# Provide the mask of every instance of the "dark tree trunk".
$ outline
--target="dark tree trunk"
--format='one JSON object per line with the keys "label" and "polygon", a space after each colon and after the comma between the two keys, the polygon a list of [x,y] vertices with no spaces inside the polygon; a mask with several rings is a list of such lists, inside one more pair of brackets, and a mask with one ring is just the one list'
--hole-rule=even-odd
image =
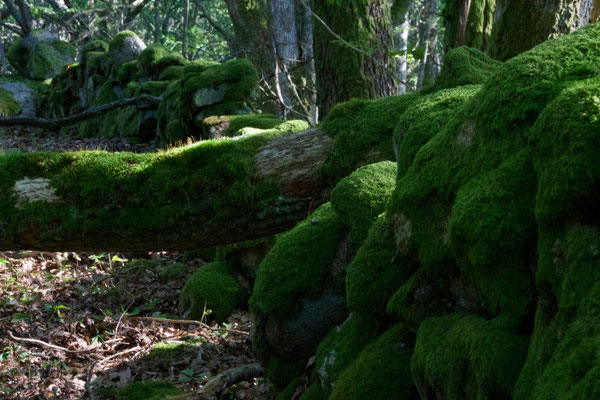
{"label": "dark tree trunk", "polygon": [[[320,115],[324,117],[334,104],[354,98],[374,98],[392,95],[396,89],[393,74],[394,65],[388,54],[392,47],[390,5],[388,0],[344,0],[341,5],[329,3],[325,0],[314,0],[312,9],[339,38],[335,36],[321,22],[313,20],[315,40],[315,65],[317,80],[317,95]],[[364,50],[360,52],[341,42],[340,38]]]}
{"label": "dark tree trunk", "polygon": [[427,33],[427,42],[424,63],[423,79],[421,87],[426,87],[431,85],[438,74],[440,62],[438,48],[438,28],[437,30],[439,16],[438,11],[438,0],[428,0],[426,5],[425,14],[427,21],[428,30]]}
{"label": "dark tree trunk", "polygon": [[446,52],[451,49],[456,47],[465,46],[477,48],[483,51],[486,49],[492,27],[493,20],[493,16],[496,0],[449,0],[444,10],[445,35],[444,48]]}
{"label": "dark tree trunk", "polygon": [[594,6],[594,0],[550,0],[542,2],[535,2],[528,0],[498,0],[494,16],[494,25],[489,47],[489,51],[491,56],[500,60],[506,60],[530,49],[540,43],[557,36],[568,33],[589,23],[591,19]]}

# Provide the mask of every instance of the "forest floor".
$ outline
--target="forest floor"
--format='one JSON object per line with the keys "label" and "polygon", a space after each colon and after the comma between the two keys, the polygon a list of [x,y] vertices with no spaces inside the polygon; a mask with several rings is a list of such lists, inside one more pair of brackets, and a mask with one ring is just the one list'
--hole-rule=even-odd
{"label": "forest floor", "polygon": [[[189,275],[205,263],[202,259],[176,253],[115,254],[20,252],[0,251],[0,399],[93,399],[136,398],[117,389],[137,381],[157,381],[168,382],[187,392],[193,392],[220,373],[234,367],[257,362],[252,358],[250,336],[251,322],[248,312],[238,310],[221,326],[195,322],[178,322],[177,307],[179,293]],[[38,133],[2,130],[0,134],[0,151],[63,151],[85,149],[99,149],[111,151],[153,151],[150,145],[131,146],[121,139],[82,139],[68,140],[55,134],[40,138]],[[228,399],[267,399],[270,391],[269,384],[261,378],[233,386],[220,397]],[[155,268],[128,268],[128,262],[136,259],[156,260]],[[175,263],[182,263],[187,267],[174,277],[164,273]]]}

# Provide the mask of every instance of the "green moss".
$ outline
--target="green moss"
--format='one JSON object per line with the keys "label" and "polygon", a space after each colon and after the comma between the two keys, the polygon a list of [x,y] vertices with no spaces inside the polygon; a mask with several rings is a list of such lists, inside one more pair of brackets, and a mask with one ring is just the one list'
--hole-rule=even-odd
{"label": "green moss", "polygon": [[323,290],[324,280],[329,271],[339,243],[345,232],[344,226],[340,221],[329,203],[319,208],[308,218],[298,224],[295,228],[279,237],[271,250],[261,263],[254,286],[254,290],[250,301],[251,311],[258,313],[271,313],[281,317],[285,316],[289,318],[300,311],[301,304],[297,300],[301,298],[317,298]]}
{"label": "green moss", "polygon": [[183,57],[180,53],[171,53],[160,58],[153,61],[151,65],[156,74],[160,74],[167,68],[177,66],[184,66],[190,63],[189,61]]}
{"label": "green moss", "polygon": [[183,78],[184,74],[184,67],[180,66],[172,66],[165,68],[160,74],[159,78],[160,80],[171,81]]}
{"label": "green moss", "polygon": [[138,35],[134,32],[127,30],[119,32],[110,42],[109,47],[110,52],[111,51],[118,51],[122,50],[125,44],[125,42],[126,38],[131,37],[138,37]]}
{"label": "green moss", "polygon": [[405,112],[399,117],[394,130],[394,147],[397,152],[398,176],[403,176],[411,165],[418,150],[436,134],[440,132],[458,108],[472,99],[482,86],[467,85],[453,89],[444,90],[431,94],[421,96],[406,108]]}
{"label": "green moss", "polygon": [[359,168],[349,176],[341,180],[334,188],[331,195],[331,202],[334,209],[341,219],[350,229],[351,239],[356,243],[360,244],[366,237],[369,230],[379,215],[383,212],[395,186],[396,174],[396,165],[392,162],[386,161]]}
{"label": "green moss", "polygon": [[51,44],[51,46],[55,48],[58,52],[66,56],[68,56],[73,60],[75,59],[77,52],[76,48],[70,43],[60,40],[54,40]]}
{"label": "green moss", "polygon": [[371,101],[355,99],[335,106],[327,116],[321,125],[327,134],[335,139],[327,159],[320,172],[325,179],[335,182],[352,171],[367,160],[371,162],[394,159],[394,155],[391,138],[398,118],[412,102],[419,97],[414,94],[410,94]]}
{"label": "green moss", "polygon": [[51,45],[41,42],[34,46],[29,55],[26,68],[29,76],[35,79],[44,79],[51,78],[59,74],[64,66],[68,63],[71,58],[69,54],[62,53]]}
{"label": "green moss", "polygon": [[121,85],[125,85],[132,81],[136,79],[138,71],[137,60],[132,60],[132,61],[122,64],[119,68],[117,72],[117,79]]}
{"label": "green moss", "polygon": [[[487,46],[491,32],[493,20],[493,15],[496,3],[496,0],[473,0],[470,5],[468,18],[467,16],[464,40],[463,44],[483,51]],[[444,10],[444,19],[446,32],[445,35],[445,46],[446,52],[456,46],[457,34],[461,2],[456,0],[451,0],[446,3]]]}
{"label": "green moss", "polygon": [[[202,343],[192,342],[161,342],[154,345],[150,350],[140,361],[153,368],[157,368],[163,371],[168,371],[171,366],[180,364],[187,358],[196,358],[200,350],[205,350],[202,345]],[[204,359],[207,360],[209,359],[205,354]]]}
{"label": "green moss", "polygon": [[308,387],[304,393],[300,396],[299,400],[327,400],[327,395],[324,391],[321,385],[317,381]]}
{"label": "green moss", "polygon": [[404,326],[398,324],[387,331],[372,343],[365,347],[356,360],[344,371],[336,382],[329,399],[333,400],[376,399],[407,399],[416,398],[415,392],[410,373],[410,360],[413,336]]}
{"label": "green moss", "polygon": [[481,399],[490,398],[511,398],[514,386],[527,352],[528,337],[520,336],[504,328],[505,320],[488,320],[473,315],[453,314],[448,316],[427,318],[419,328],[411,364],[412,376],[422,398],[433,390],[448,399],[473,398]]}
{"label": "green moss", "polygon": [[433,87],[426,90],[431,91],[452,88],[464,85],[475,84],[479,85],[485,83],[491,76],[502,64],[501,62],[494,60],[487,55],[474,48],[462,46],[451,50],[445,55],[441,70],[434,83]]}
{"label": "green moss", "polygon": [[101,75],[105,80],[106,78],[104,75],[108,72],[109,64],[109,53],[103,52],[90,51],[86,54],[85,69],[87,76],[92,76],[96,74]]}
{"label": "green moss", "polygon": [[105,391],[117,400],[162,400],[174,396],[180,395],[185,393],[184,391],[178,388],[173,384],[169,382],[153,381],[149,381],[147,382],[135,382],[121,388],[115,388]]}
{"label": "green moss", "polygon": [[247,298],[247,293],[237,280],[234,271],[227,263],[221,262],[214,262],[205,265],[196,271],[187,281],[180,295],[179,308],[180,313],[190,310],[190,318],[197,320],[203,319],[205,308],[212,310],[211,318],[213,318],[219,323],[224,322],[231,314],[235,308],[240,306]]}
{"label": "green moss", "polygon": [[174,263],[170,264],[159,273],[160,278],[162,282],[166,283],[173,280],[178,279],[182,277],[186,274],[188,270],[188,265],[181,263]]}
{"label": "green moss", "polygon": [[150,95],[158,97],[162,95],[167,88],[170,82],[166,81],[146,81],[141,84],[139,88],[141,93]]}
{"label": "green moss", "polygon": [[0,87],[0,117],[12,117],[18,115],[21,111],[21,106],[19,102],[15,100],[12,93],[6,89]]}
{"label": "green moss", "polygon": [[296,363],[291,363],[280,359],[276,357],[272,357],[265,371],[266,376],[274,385],[278,390],[285,390],[290,383],[296,381],[303,371],[303,367]]}
{"label": "green moss", "polygon": [[230,137],[234,136],[243,128],[249,127],[259,129],[273,129],[286,122],[275,118],[270,114],[250,114],[248,115],[235,115],[213,116],[206,118],[201,122],[205,130],[204,136],[208,137],[211,129],[218,128],[221,132],[220,136],[225,136]]}
{"label": "green moss", "polygon": [[[233,60],[217,65],[189,65],[184,68],[184,77],[171,85],[165,94],[158,111],[159,125],[159,144],[163,144],[183,140],[192,136],[200,136],[194,124],[194,120],[199,112],[203,114],[200,119],[213,115],[226,115],[235,114],[249,97],[258,82],[258,75],[253,65],[246,59]],[[198,96],[203,97],[209,96],[210,101],[197,106]],[[177,123],[177,130],[168,128],[172,123]]]}
{"label": "green moss", "polygon": [[[84,137],[95,137],[100,135],[103,131],[103,126],[105,126],[109,129],[105,129],[107,136],[111,136],[110,131],[111,129],[115,129],[114,120],[119,113],[119,110],[115,110],[108,113],[103,117],[98,117],[82,122],[79,126],[79,134]],[[118,100],[118,97],[115,91],[115,86],[117,86],[117,81],[111,80],[107,80],[101,87],[98,95],[91,105],[93,106],[97,106],[109,103]]]}
{"label": "green moss", "polygon": [[29,52],[23,45],[23,38],[16,38],[10,45],[6,53],[7,58],[11,65],[15,69],[23,75],[26,71]]}
{"label": "green moss", "polygon": [[109,44],[106,42],[102,40],[92,40],[84,45],[82,49],[82,61],[84,61],[86,56],[89,52],[101,52],[103,53],[108,51],[109,49]]}
{"label": "green moss", "polygon": [[427,317],[440,316],[451,312],[452,302],[453,297],[452,294],[436,285],[436,279],[428,275],[424,269],[418,269],[393,295],[387,305],[387,313],[396,320],[401,322],[415,333],[421,324]]}
{"label": "green moss", "polygon": [[346,297],[349,309],[365,314],[380,316],[385,316],[387,304],[393,294],[409,277],[414,268],[409,261],[397,253],[392,226],[383,214],[378,219],[370,230],[367,238],[358,251],[347,271],[346,278]]}
{"label": "green moss", "polygon": [[156,73],[160,73],[160,71],[157,72],[154,68],[153,63],[158,60],[170,54],[172,52],[162,45],[158,44],[151,44],[141,51],[137,59],[137,65],[140,71],[142,77],[152,77]]}
{"label": "green moss", "polygon": [[298,377],[286,386],[277,396],[275,400],[291,400],[296,392],[302,389],[305,383],[303,377]]}
{"label": "green moss", "polygon": [[316,371],[318,375],[320,384],[325,392],[329,394],[334,387],[335,382],[340,375],[359,354],[363,349],[367,345],[378,336],[380,328],[377,319],[370,315],[352,313],[343,324],[333,329],[319,345],[316,355]]}
{"label": "green moss", "polygon": [[[566,222],[564,227],[552,229],[546,225],[540,238],[540,269],[546,270],[555,269],[554,282],[549,281],[549,274],[538,275],[538,285],[540,293],[540,300],[528,356],[515,390],[515,399],[565,399],[596,398],[600,393],[597,380],[600,363],[597,350],[600,342],[600,259],[598,249],[600,245],[600,232],[597,226],[585,226]],[[552,293],[548,294],[548,288],[553,288]]]}

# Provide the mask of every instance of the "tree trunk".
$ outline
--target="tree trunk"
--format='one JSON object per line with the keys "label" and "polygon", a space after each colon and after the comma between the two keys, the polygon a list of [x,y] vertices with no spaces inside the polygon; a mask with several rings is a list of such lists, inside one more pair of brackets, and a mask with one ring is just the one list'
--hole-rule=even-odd
{"label": "tree trunk", "polygon": [[444,51],[446,52],[451,49],[462,46],[474,47],[484,51],[487,46],[491,32],[493,20],[493,16],[496,0],[449,0],[444,10],[444,21],[446,31],[444,45]]}
{"label": "tree trunk", "polygon": [[408,66],[408,44],[410,25],[409,13],[413,2],[409,0],[396,0],[392,6],[392,21],[394,29],[394,40],[395,50],[398,54],[396,61],[396,69],[398,77],[403,82],[399,82],[397,92],[399,94],[403,94],[407,92]]}
{"label": "tree trunk", "polygon": [[317,80],[317,98],[321,116],[325,116],[333,105],[354,98],[373,98],[384,97],[394,94],[396,89],[393,76],[393,61],[387,56],[392,47],[390,2],[383,0],[344,0],[340,6],[335,2],[331,4],[324,0],[313,0],[313,10],[333,32],[346,42],[356,45],[365,52],[356,51],[332,34],[323,23],[313,20],[315,43],[315,65]]}
{"label": "tree trunk", "polygon": [[428,22],[427,24],[429,28],[427,35],[427,50],[425,55],[422,87],[426,87],[432,85],[436,76],[438,75],[440,62],[438,48],[438,31],[437,26],[439,17],[438,12],[438,0],[428,0],[425,11]]}
{"label": "tree trunk", "polygon": [[498,0],[494,16],[494,25],[489,50],[491,56],[504,61],[530,49],[540,43],[557,36],[568,33],[589,23],[591,19],[594,6],[594,0],[552,0],[541,2],[533,2],[526,0]]}
{"label": "tree trunk", "polygon": [[327,187],[317,175],[333,140],[321,130],[313,129],[268,139],[261,134],[238,140],[204,143],[164,153],[141,154],[89,152],[61,153],[28,153],[0,155],[0,249],[19,249],[87,251],[111,250],[130,251],[175,250],[193,249],[249,240],[285,231],[304,218],[326,198]]}

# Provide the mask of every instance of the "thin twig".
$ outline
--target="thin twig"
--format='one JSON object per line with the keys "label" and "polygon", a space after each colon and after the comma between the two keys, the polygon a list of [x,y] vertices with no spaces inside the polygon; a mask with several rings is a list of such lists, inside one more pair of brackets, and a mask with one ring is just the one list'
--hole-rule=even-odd
{"label": "thin twig", "polygon": [[123,318],[126,314],[130,307],[134,304],[135,300],[129,304],[129,305],[123,312],[119,318],[115,329],[113,335],[114,336],[116,336],[118,332],[119,327]]}
{"label": "thin twig", "polygon": [[102,364],[110,360],[118,357],[122,355],[130,353],[134,351],[141,350],[141,347],[137,346],[136,347],[128,349],[125,350],[118,353],[116,353],[97,362],[97,364]]}
{"label": "thin twig", "polygon": [[175,324],[199,325],[203,328],[207,330],[216,331],[224,331],[246,335],[250,334],[247,332],[229,328],[214,328],[200,321],[194,320],[181,320],[151,317],[127,316],[125,317],[131,319],[136,319],[142,321],[150,321],[163,322]]}
{"label": "thin twig", "polygon": [[55,349],[61,351],[69,353],[82,353],[92,351],[98,348],[103,346],[105,344],[117,342],[121,341],[121,339],[113,339],[85,349],[79,350],[70,350],[63,347],[42,341],[37,339],[16,337],[11,331],[8,331],[8,335],[11,339],[16,341],[27,342],[36,344]]}

